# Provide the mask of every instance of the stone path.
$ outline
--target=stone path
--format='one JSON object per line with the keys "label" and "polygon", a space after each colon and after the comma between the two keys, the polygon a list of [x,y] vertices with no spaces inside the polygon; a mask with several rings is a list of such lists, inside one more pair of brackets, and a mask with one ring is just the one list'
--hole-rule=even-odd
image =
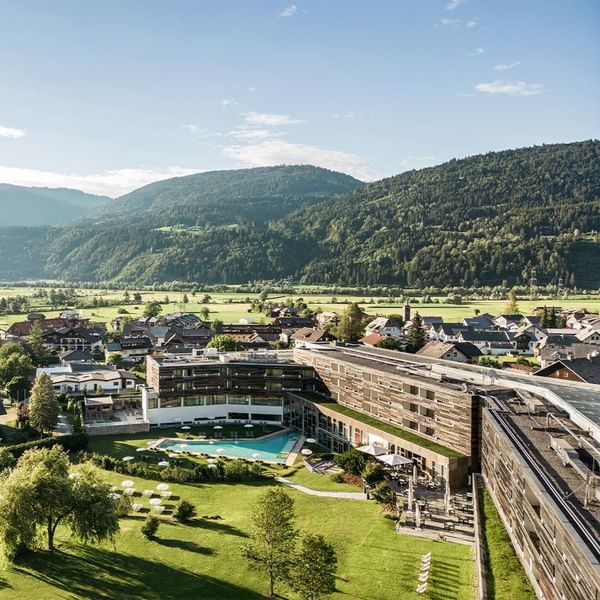
{"label": "stone path", "polygon": [[300,485],[281,477],[275,477],[274,480],[278,482],[289,486],[305,494],[317,496],[356,500],[366,500],[367,498],[366,494],[355,492],[327,492],[310,489]]}

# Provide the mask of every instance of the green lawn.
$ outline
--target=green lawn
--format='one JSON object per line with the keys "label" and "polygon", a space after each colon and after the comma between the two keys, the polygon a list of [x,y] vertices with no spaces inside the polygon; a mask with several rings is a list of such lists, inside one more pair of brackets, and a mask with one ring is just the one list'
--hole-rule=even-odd
{"label": "green lawn", "polygon": [[[62,531],[59,536],[61,544],[57,553],[38,552],[24,557],[14,566],[0,573],[0,596],[7,600],[27,598],[60,599],[116,599],[125,598],[167,600],[194,598],[240,600],[266,597],[267,584],[265,576],[249,569],[240,556],[240,545],[248,535],[250,506],[265,485],[212,484],[208,485],[171,485],[174,494],[193,502],[201,515],[222,517],[217,520],[200,519],[195,525],[162,524],[156,541],[145,541],[140,534],[141,517],[125,519],[115,545],[83,546],[70,543]],[[433,557],[428,598],[437,600],[466,599],[473,598],[472,579],[472,555],[469,547],[396,535],[392,522],[382,517],[378,506],[371,502],[318,498],[289,490],[295,501],[299,527],[325,535],[335,546],[339,560],[337,599],[409,600],[421,597],[415,593],[421,555],[431,550]],[[133,478],[139,491],[157,484]],[[124,476],[106,472],[105,478],[118,485]],[[281,588],[284,597],[291,597]]]}
{"label": "green lawn", "polygon": [[495,507],[488,491],[484,489],[481,510],[482,528],[488,550],[487,565],[487,575],[488,595],[491,600],[517,599],[522,600],[536,600],[536,595],[530,583],[516,554],[508,534]]}

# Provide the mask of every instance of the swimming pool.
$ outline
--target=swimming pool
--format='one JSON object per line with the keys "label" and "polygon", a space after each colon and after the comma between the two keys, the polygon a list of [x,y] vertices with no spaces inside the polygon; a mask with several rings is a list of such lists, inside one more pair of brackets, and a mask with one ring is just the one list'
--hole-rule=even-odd
{"label": "swimming pool", "polygon": [[216,457],[242,458],[281,463],[285,462],[290,451],[299,438],[299,433],[292,431],[286,431],[265,438],[237,440],[211,440],[207,441],[187,440],[166,439],[156,446],[157,449],[168,451],[181,451],[206,454]]}

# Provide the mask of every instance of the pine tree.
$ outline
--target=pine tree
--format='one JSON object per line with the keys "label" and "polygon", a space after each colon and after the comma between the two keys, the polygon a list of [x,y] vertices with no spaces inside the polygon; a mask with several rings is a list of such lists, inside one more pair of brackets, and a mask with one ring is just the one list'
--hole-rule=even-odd
{"label": "pine tree", "polygon": [[518,306],[518,301],[517,296],[514,290],[515,289],[511,289],[508,295],[506,310],[507,314],[516,315],[520,314]]}
{"label": "pine tree", "polygon": [[52,381],[49,375],[42,373],[36,380],[33,387],[28,410],[28,416],[30,425],[42,434],[50,434],[54,429],[58,421],[58,403],[54,391]]}
{"label": "pine tree", "polygon": [[415,353],[423,347],[426,341],[425,336],[425,332],[423,328],[423,321],[419,313],[416,312],[411,324],[408,329],[407,334],[407,352]]}

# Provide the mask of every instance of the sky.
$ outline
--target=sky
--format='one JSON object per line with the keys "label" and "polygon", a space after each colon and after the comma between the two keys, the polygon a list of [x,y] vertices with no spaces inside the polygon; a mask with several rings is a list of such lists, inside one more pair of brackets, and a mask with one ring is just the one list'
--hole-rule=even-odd
{"label": "sky", "polygon": [[202,171],[282,164],[313,164],[344,172],[366,181],[478,153],[544,143],[567,142],[600,137],[600,0],[293,0],[52,0],[0,0],[0,182],[35,186],[70,187],[115,197],[155,180]]}

